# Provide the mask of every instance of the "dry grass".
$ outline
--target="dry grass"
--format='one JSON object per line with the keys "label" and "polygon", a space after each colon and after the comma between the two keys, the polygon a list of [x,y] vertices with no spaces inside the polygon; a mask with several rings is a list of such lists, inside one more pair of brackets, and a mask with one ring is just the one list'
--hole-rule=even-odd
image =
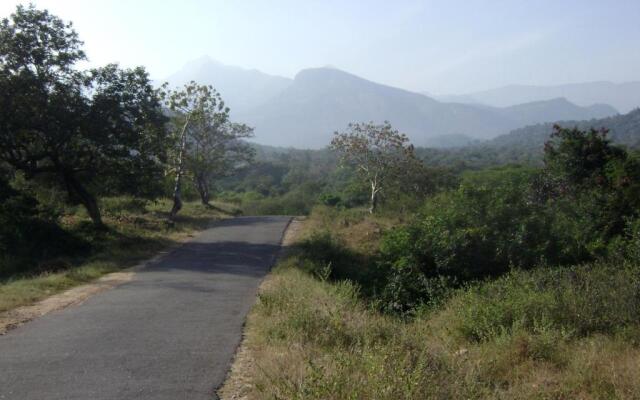
{"label": "dry grass", "polygon": [[309,217],[305,222],[300,239],[304,239],[313,233],[318,232],[329,231],[333,236],[338,237],[349,247],[354,250],[363,253],[369,253],[377,248],[383,232],[403,222],[402,218],[398,216],[372,215],[364,208],[351,209],[347,210],[338,210],[332,207],[316,206]]}
{"label": "dry grass", "polygon": [[481,343],[465,341],[447,333],[446,320],[427,318],[406,322],[370,310],[359,300],[354,287],[348,284],[323,282],[297,269],[293,258],[276,268],[261,291],[258,302],[248,318],[243,349],[246,368],[242,385],[236,393],[223,392],[223,399],[435,399],[472,398],[523,399],[640,399],[640,350],[620,336],[593,335],[585,338],[568,340],[525,332],[518,332]]}
{"label": "dry grass", "polygon": [[[533,328],[515,325],[511,329],[496,333],[482,341],[469,338],[460,332],[457,319],[475,298],[462,291],[441,308],[408,321],[381,314],[370,307],[363,301],[356,287],[347,282],[329,282],[300,270],[302,261],[294,255],[282,261],[261,287],[257,303],[248,317],[242,353],[245,367],[241,386],[222,391],[222,399],[629,399],[640,399],[640,328],[632,324],[608,333],[589,333],[577,335],[550,325],[538,324]],[[345,224],[330,211],[323,210],[314,214],[306,224],[303,235],[308,235],[315,230],[330,228],[332,223],[344,226],[336,229],[354,247],[362,249],[371,228],[370,217],[354,218]],[[384,227],[383,223],[375,221],[376,227]]]}

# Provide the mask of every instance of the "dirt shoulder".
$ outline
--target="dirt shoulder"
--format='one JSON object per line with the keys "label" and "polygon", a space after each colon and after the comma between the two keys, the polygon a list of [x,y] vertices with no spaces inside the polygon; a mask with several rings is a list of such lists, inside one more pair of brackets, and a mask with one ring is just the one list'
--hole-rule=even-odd
{"label": "dirt shoulder", "polygon": [[133,267],[120,271],[107,274],[90,283],[77,286],[39,301],[34,304],[19,307],[0,313],[0,335],[4,335],[9,331],[16,328],[21,325],[55,311],[61,310],[71,306],[80,304],[90,297],[98,293],[105,291],[132,280],[136,271],[158,261],[167,254],[194,235],[189,235],[179,239],[177,244],[166,249],[160,252],[155,256]]}
{"label": "dirt shoulder", "polygon": [[91,296],[100,292],[104,291],[131,280],[134,274],[131,270],[124,272],[117,272],[106,275],[94,282],[70,289],[62,293],[57,294],[29,306],[23,306],[1,313],[0,314],[0,336],[8,332],[8,331],[34,319],[64,308],[81,303]]}
{"label": "dirt shoulder", "polygon": [[[223,386],[219,389],[217,394],[221,400],[245,400],[249,399],[248,394],[251,390],[251,386],[253,371],[255,364],[253,355],[244,332],[243,333],[243,338],[241,343],[236,352],[232,366]],[[289,225],[283,237],[282,244],[282,248],[276,262],[284,258],[290,250],[292,245],[296,242],[302,233],[303,223],[303,218],[294,218]],[[271,277],[269,274],[263,281],[259,288],[259,293],[263,291],[271,282]]]}

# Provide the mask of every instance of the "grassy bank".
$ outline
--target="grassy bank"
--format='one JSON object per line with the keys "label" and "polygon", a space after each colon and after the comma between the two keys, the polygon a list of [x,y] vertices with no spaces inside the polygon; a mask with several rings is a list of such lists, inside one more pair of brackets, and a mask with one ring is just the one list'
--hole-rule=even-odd
{"label": "grassy bank", "polygon": [[[309,268],[308,244],[301,246],[277,267],[262,286],[258,301],[247,321],[245,347],[250,359],[242,393],[236,393],[251,399],[445,399],[454,398],[530,399],[640,399],[640,267],[632,262],[596,262],[564,268],[541,268],[529,271],[513,271],[497,279],[478,282],[453,291],[442,304],[421,309],[409,318],[381,312],[357,283],[334,278]],[[386,218],[354,217],[347,225],[328,210],[310,217],[303,238],[309,238],[331,220],[342,238],[335,239],[357,254],[364,252],[363,242],[376,237],[378,228],[384,230]]]}
{"label": "grassy bank", "polygon": [[[26,272],[3,277],[0,281],[0,312],[24,305],[31,304],[46,297],[83,283],[89,282],[108,273],[131,267],[152,256],[162,249],[182,241],[195,232],[208,226],[213,220],[226,217],[236,211],[224,204],[213,203],[214,208],[208,208],[196,203],[186,203],[174,226],[168,226],[166,219],[166,211],[170,209],[170,202],[166,200],[146,203],[133,198],[108,198],[101,201],[107,230],[94,230],[82,208],[72,209],[61,218],[61,226],[66,233],[82,242],[82,246],[72,246],[66,254],[54,258],[39,260],[37,266]],[[51,240],[58,240],[54,236]]]}

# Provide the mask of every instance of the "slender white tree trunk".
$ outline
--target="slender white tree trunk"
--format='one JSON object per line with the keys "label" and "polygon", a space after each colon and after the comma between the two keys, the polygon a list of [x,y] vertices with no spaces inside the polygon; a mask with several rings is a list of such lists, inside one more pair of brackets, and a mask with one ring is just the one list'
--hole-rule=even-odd
{"label": "slender white tree trunk", "polygon": [[186,147],[186,134],[191,115],[188,114],[182,129],[180,137],[180,147],[178,155],[178,160],[176,170],[176,174],[173,197],[173,205],[168,218],[173,221],[175,217],[182,207],[181,192],[182,177],[184,169],[184,162]]}
{"label": "slender white tree trunk", "polygon": [[374,213],[377,207],[377,205],[379,188],[376,182],[372,180],[371,185],[371,191],[370,204],[369,213],[372,214]]}

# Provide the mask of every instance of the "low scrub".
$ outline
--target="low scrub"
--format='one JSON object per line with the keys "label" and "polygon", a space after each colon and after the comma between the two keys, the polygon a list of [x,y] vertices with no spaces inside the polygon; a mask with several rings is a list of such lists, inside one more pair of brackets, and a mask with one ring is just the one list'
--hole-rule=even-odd
{"label": "low scrub", "polygon": [[602,262],[561,269],[544,268],[529,272],[515,271],[494,281],[473,285],[452,298],[443,314],[448,322],[448,328],[456,331],[467,340],[474,341],[493,340],[502,335],[522,331],[531,333],[555,331],[562,337],[583,337],[599,333],[606,334],[616,334],[640,325],[640,268],[637,264],[627,263],[622,264]]}
{"label": "low scrub", "polygon": [[432,399],[455,398],[500,399],[556,399],[577,398],[600,399],[632,399],[640,397],[640,375],[636,362],[640,356],[638,318],[638,267],[630,265],[620,267],[620,277],[611,277],[616,266],[596,263],[574,271],[568,270],[552,275],[553,284],[542,271],[515,272],[495,281],[460,290],[440,308],[408,320],[379,313],[363,302],[357,285],[346,281],[332,281],[304,271],[304,260],[294,256],[278,266],[262,287],[258,302],[248,318],[246,344],[252,358],[244,395],[252,399],[292,398],[299,399]]}

